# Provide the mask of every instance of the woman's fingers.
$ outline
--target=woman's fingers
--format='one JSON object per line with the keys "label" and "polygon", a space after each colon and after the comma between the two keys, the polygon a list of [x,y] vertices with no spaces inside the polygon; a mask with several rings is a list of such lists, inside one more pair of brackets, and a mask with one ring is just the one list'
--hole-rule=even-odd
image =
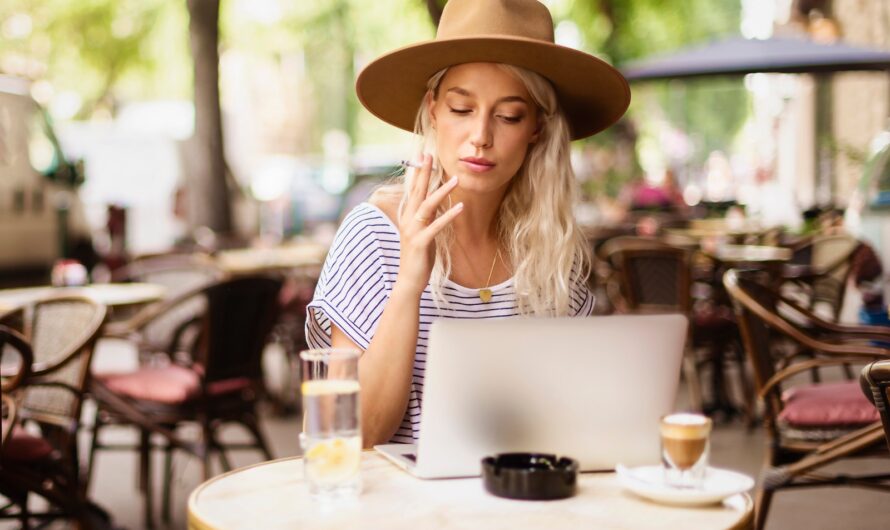
{"label": "woman's fingers", "polygon": [[429,242],[443,229],[459,215],[463,209],[463,203],[461,202],[450,208],[439,216],[427,227],[423,230],[419,234]]}
{"label": "woman's fingers", "polygon": [[406,208],[409,212],[417,209],[426,196],[429,185],[432,163],[432,157],[427,154],[423,155],[420,169],[414,169],[414,173],[412,177],[412,184],[409,199],[406,204]]}
{"label": "woman's fingers", "polygon": [[427,223],[433,219],[440,204],[456,186],[458,182],[458,178],[454,176],[432,193],[424,200],[419,205],[416,210],[415,217],[416,220]]}

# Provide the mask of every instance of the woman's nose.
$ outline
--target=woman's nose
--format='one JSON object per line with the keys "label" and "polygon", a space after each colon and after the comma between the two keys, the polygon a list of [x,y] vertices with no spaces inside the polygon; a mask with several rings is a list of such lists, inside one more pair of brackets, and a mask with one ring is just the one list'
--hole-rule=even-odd
{"label": "woman's nose", "polygon": [[492,135],[490,123],[488,117],[481,114],[475,121],[470,141],[473,146],[477,148],[483,148],[490,147],[492,143]]}

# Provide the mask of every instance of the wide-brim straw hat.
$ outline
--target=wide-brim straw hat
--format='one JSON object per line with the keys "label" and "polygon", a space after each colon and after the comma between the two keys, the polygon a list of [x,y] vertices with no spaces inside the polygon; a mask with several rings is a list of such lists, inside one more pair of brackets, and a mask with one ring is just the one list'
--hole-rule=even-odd
{"label": "wide-brim straw hat", "polygon": [[628,83],[618,70],[602,60],[581,51],[555,44],[552,18],[547,8],[537,0],[449,0],[445,6],[435,39],[403,47],[379,57],[363,69],[357,78],[356,89],[359,100],[370,112],[384,121],[402,129],[413,131],[418,110],[423,98],[429,78],[444,68],[463,63],[482,62],[505,63],[533,71],[547,78],[554,86],[561,106],[567,118],[573,140],[590,136],[612,125],[625,113],[630,101],[630,91]]}

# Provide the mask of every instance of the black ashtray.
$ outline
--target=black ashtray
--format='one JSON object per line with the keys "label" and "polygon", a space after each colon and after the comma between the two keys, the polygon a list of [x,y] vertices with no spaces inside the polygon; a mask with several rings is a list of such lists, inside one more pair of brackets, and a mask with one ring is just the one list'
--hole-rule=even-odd
{"label": "black ashtray", "polygon": [[485,489],[492,494],[501,497],[528,500],[546,500],[566,498],[575,495],[578,467],[577,461],[566,457],[558,457],[552,454],[526,453],[505,453],[487,457],[482,460],[482,475]]}

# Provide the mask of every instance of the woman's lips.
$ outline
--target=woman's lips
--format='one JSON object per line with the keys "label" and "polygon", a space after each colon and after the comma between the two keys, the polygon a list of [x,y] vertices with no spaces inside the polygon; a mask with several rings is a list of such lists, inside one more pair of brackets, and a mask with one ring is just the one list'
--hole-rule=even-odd
{"label": "woman's lips", "polygon": [[465,159],[460,159],[460,162],[468,169],[473,172],[481,173],[486,172],[491,170],[495,167],[495,163],[481,159],[467,158]]}

